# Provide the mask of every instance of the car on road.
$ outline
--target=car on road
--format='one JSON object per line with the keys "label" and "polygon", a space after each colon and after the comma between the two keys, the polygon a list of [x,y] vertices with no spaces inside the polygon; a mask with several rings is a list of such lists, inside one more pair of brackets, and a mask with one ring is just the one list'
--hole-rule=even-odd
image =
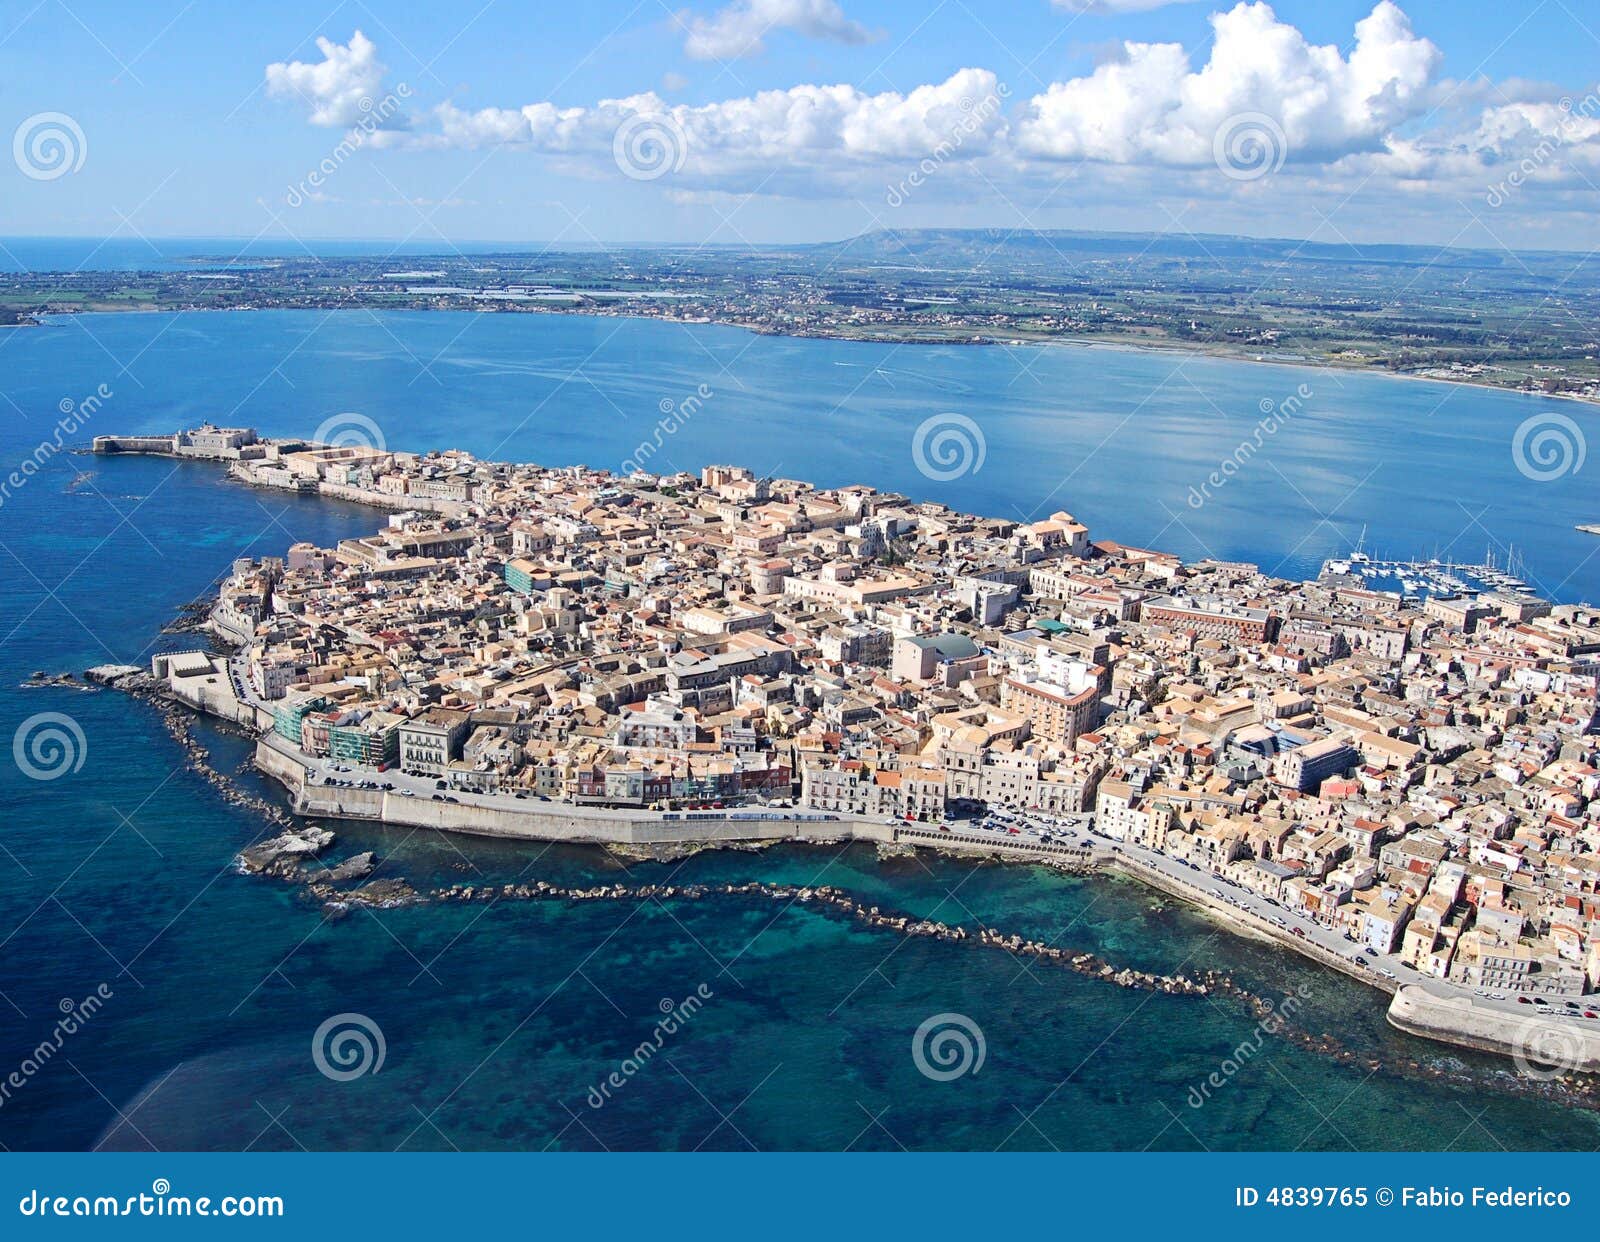
{"label": "car on road", "polygon": [[1362,967],[1366,967],[1370,966],[1370,962],[1364,957],[1358,955],[1354,958],[1355,964]]}

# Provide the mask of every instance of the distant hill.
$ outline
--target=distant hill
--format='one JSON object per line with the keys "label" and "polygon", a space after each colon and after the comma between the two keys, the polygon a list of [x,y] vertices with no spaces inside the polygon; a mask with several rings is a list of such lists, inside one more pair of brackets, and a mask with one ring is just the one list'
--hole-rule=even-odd
{"label": "distant hill", "polygon": [[1423,266],[1461,270],[1497,270],[1523,262],[1535,269],[1553,265],[1564,273],[1585,262],[1600,269],[1600,261],[1590,256],[1537,250],[1516,256],[1504,251],[1416,245],[1353,245],[1208,234],[1109,233],[1068,230],[941,229],[873,230],[846,240],[789,249],[851,262],[914,263],[937,267],[1003,267],[1044,263],[1059,266],[1063,259],[1090,262],[1109,259],[1176,260],[1198,263],[1301,263],[1370,266]]}

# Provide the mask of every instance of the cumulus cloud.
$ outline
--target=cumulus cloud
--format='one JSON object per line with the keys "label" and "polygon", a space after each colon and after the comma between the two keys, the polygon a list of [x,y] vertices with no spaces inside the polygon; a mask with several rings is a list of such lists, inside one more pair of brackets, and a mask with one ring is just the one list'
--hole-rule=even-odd
{"label": "cumulus cloud", "polygon": [[1394,139],[1383,153],[1352,163],[1362,170],[1385,174],[1399,180],[1430,183],[1452,182],[1484,189],[1490,198],[1504,196],[1507,181],[1519,188],[1593,190],[1600,173],[1600,98],[1592,93],[1582,99],[1553,102],[1515,102],[1483,109],[1475,123],[1448,134],[1431,134],[1425,139]]}
{"label": "cumulus cloud", "polygon": [[1215,137],[1229,119],[1247,113],[1268,117],[1282,130],[1291,159],[1332,160],[1356,151],[1379,151],[1395,127],[1427,110],[1441,56],[1434,44],[1414,34],[1405,13],[1386,0],[1355,26],[1355,44],[1347,58],[1335,46],[1314,46],[1293,26],[1279,21],[1267,3],[1244,3],[1210,18],[1214,36],[1208,61],[1196,71],[1179,43],[1124,43],[1121,59],[1099,66],[1092,75],[1053,85],[1030,101],[1017,127],[1018,148],[1025,153],[1055,159],[1199,166],[1213,161]]}
{"label": "cumulus cloud", "polygon": [[297,98],[308,107],[310,123],[321,126],[348,126],[357,123],[383,93],[386,68],[379,60],[376,45],[357,29],[346,46],[320,36],[315,42],[324,59],[319,63],[295,62],[269,64],[266,70],[267,89],[271,96]]}
{"label": "cumulus cloud", "polygon": [[[867,92],[854,85],[804,84],[691,106],[663,98],[680,80],[664,78],[665,90],[566,106],[548,99],[516,107],[462,108],[449,101],[372,137],[374,144],[466,148],[506,145],[546,155],[565,173],[653,180],[670,172],[673,193],[821,196],[829,192],[876,193],[926,166],[971,171],[968,179],[947,170],[928,193],[969,201],[974,183],[992,200],[1035,190],[1052,199],[1068,183],[1076,198],[1110,190],[1125,196],[1162,192],[1235,192],[1218,174],[1222,139],[1242,117],[1282,143],[1283,173],[1308,194],[1376,178],[1385,184],[1479,194],[1516,168],[1519,186],[1575,188],[1578,181],[1600,179],[1600,101],[1590,96],[1562,107],[1548,84],[1441,80],[1441,54],[1390,0],[1382,0],[1355,27],[1349,50],[1314,44],[1265,4],[1244,2],[1209,18],[1215,35],[1202,64],[1176,43],[1123,42],[1115,59],[1024,100],[1013,100],[994,72],[973,66],[905,91]],[[384,70],[373,44],[358,31],[346,46],[319,39],[322,63],[273,64],[266,72],[270,91],[304,100],[314,125],[348,125],[361,118],[361,100],[383,93]],[[743,0],[699,25],[731,38],[728,14],[822,15],[845,22],[836,5],[800,0]],[[1125,7],[1153,0],[1100,0]]]}
{"label": "cumulus cloud", "polygon": [[941,83],[920,86],[904,94],[892,91],[868,94],[851,85],[804,85],[703,105],[669,105],[653,92],[601,101],[592,107],[560,108],[546,101],[515,110],[492,108],[469,112],[445,104],[438,112],[441,142],[455,147],[515,143],[551,154],[611,153],[616,132],[633,117],[647,118],[680,138],[689,172],[714,173],[796,164],[817,165],[840,159],[865,161],[920,159],[958,134],[966,154],[981,154],[994,149],[1005,130],[999,82],[991,71],[963,68]]}
{"label": "cumulus cloud", "polygon": [[866,27],[846,17],[837,0],[736,0],[706,19],[681,12],[677,19],[688,29],[684,51],[694,59],[727,61],[759,55],[764,49],[764,38],[775,29],[788,29],[812,38],[848,44],[866,43],[877,37]]}

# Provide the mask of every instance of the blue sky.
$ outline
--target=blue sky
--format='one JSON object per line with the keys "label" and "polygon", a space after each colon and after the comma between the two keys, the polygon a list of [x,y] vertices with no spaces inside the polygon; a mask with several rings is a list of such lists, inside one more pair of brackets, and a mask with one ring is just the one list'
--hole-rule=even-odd
{"label": "blue sky", "polygon": [[28,0],[0,3],[0,136],[13,135],[11,163],[0,162],[0,235],[364,238],[427,241],[758,243],[836,238],[884,226],[1072,227],[1581,249],[1600,245],[1600,13],[1570,0],[1508,5],[1479,0],[1245,5],[1086,0],[695,0],[536,5],[474,0],[451,6],[350,1],[262,6],[159,0],[130,4]]}

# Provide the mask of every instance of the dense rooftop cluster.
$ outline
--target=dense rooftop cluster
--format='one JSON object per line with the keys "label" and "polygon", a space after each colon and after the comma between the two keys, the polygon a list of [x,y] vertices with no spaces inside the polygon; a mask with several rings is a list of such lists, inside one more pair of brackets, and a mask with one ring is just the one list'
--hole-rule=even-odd
{"label": "dense rooftop cluster", "polygon": [[977,517],[860,486],[826,489],[728,466],[666,476],[483,462],[461,453],[422,454],[256,442],[252,434],[206,429],[244,478],[288,487],[302,481],[397,509],[382,531],[326,549],[300,543],[283,558],[240,561],[221,590],[214,620],[239,643],[252,695],[274,713],[276,731],[308,755],[432,776],[450,790],[657,810],[797,802],[817,812],[937,823],[978,809],[1093,816],[1100,835],[1189,861],[1435,976],[1476,987],[1577,994],[1600,980],[1600,772],[1596,768],[1600,611],[1507,594],[1418,599],[1373,590],[1353,572],[1305,584],[1266,576],[1253,565],[1202,561],[1100,541],[1064,511],[1034,523]]}

